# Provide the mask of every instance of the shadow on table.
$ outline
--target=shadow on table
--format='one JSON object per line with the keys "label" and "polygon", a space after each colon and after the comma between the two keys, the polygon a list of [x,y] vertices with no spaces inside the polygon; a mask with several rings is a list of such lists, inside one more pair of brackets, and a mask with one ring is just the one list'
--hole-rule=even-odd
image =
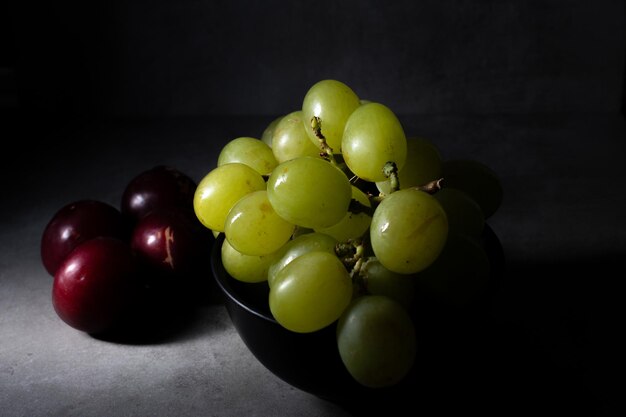
{"label": "shadow on table", "polygon": [[203,337],[208,333],[223,329],[230,325],[225,314],[215,315],[216,308],[221,308],[223,299],[210,273],[205,271],[202,275],[202,279],[196,280],[191,288],[186,288],[184,294],[176,293],[164,289],[147,291],[124,316],[124,320],[112,329],[104,333],[90,335],[97,339],[113,343],[135,345],[146,345],[176,342]]}
{"label": "shadow on table", "polygon": [[619,253],[567,262],[539,263],[508,262],[504,276],[480,306],[440,314],[439,318],[422,325],[418,356],[414,370],[397,395],[370,396],[336,402],[354,415],[428,415],[453,415],[477,410],[482,415],[611,415],[618,397],[613,381],[620,377],[616,372],[617,352],[616,332],[623,327],[619,312],[622,301],[616,286],[624,275],[624,261]]}

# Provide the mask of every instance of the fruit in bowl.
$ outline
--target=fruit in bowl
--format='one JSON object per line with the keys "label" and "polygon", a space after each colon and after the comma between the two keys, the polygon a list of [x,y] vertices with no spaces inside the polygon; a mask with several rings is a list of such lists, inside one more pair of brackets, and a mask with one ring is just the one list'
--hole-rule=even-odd
{"label": "fruit in bowl", "polygon": [[[424,320],[436,311],[443,318],[479,310],[481,298],[500,275],[504,259],[499,241],[485,220],[497,210],[503,193],[495,173],[479,163],[446,163],[435,144],[421,137],[406,136],[403,127],[391,109],[380,103],[361,100],[347,85],[335,80],[322,80],[311,87],[304,97],[302,109],[294,110],[266,130],[264,139],[253,143],[257,152],[249,152],[250,137],[222,151],[216,167],[199,183],[194,198],[194,210],[200,222],[219,236],[212,254],[213,273],[226,298],[227,310],[244,341],[261,362],[290,384],[326,398],[379,397],[412,389],[428,335]],[[446,170],[455,181],[446,185]],[[310,145],[318,147],[317,155],[311,154]]]}
{"label": "fruit in bowl", "polygon": [[[223,233],[219,235],[213,247],[211,258],[211,265],[215,279],[224,296],[224,302],[230,317],[239,335],[256,358],[270,371],[289,384],[319,397],[349,405],[358,404],[362,405],[402,399],[406,401],[420,387],[428,384],[429,375],[420,362],[437,362],[438,349],[434,347],[425,347],[420,343],[430,337],[438,339],[436,345],[446,345],[449,340],[429,329],[435,328],[450,329],[450,323],[461,315],[467,322],[485,317],[488,306],[488,294],[496,288],[503,272],[504,258],[500,242],[490,227],[486,226],[479,241],[488,256],[491,267],[488,284],[484,288],[482,295],[473,299],[471,304],[454,304],[455,300],[442,301],[441,294],[426,293],[413,298],[419,300],[406,309],[417,330],[416,362],[402,381],[385,388],[370,388],[360,383],[349,373],[340,356],[337,340],[337,322],[316,331],[308,333],[297,333],[285,328],[273,317],[268,303],[270,288],[267,281],[246,282],[233,278],[228,272],[223,262],[222,249],[227,242]],[[438,358],[442,361],[449,362],[449,358]],[[439,366],[437,370],[441,371],[446,366]]]}

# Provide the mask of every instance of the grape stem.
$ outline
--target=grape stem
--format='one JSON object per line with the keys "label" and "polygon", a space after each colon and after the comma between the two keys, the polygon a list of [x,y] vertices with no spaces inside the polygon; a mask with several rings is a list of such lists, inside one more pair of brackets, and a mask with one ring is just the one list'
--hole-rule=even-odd
{"label": "grape stem", "polygon": [[351,275],[358,273],[362,263],[362,259],[364,252],[364,243],[362,239],[351,239],[346,242],[340,242],[336,244],[335,251],[336,255],[340,258],[348,270],[350,270]]}
{"label": "grape stem", "polygon": [[392,161],[388,161],[384,166],[382,171],[385,176],[389,179],[390,183],[390,193],[400,190],[400,184],[398,174],[398,169],[396,163]]}
{"label": "grape stem", "polygon": [[412,187],[418,190],[426,192],[430,194],[434,194],[438,191],[441,190],[442,186],[441,183],[443,182],[443,178],[442,178],[435,180],[421,186]]}
{"label": "grape stem", "polygon": [[320,155],[321,157],[329,162],[333,165],[337,166],[333,153],[333,149],[329,146],[324,135],[322,133],[322,121],[318,116],[313,116],[311,120],[311,127],[313,131],[319,142],[319,146],[321,150]]}
{"label": "grape stem", "polygon": [[356,247],[353,240],[349,240],[345,242],[338,242],[335,247],[335,253],[342,261],[347,268],[351,268],[353,263],[352,260],[356,252]]}
{"label": "grape stem", "polygon": [[361,262],[359,266],[357,271],[353,273],[353,283],[357,285],[359,290],[363,293],[369,293],[367,286],[367,282],[368,274],[367,265],[372,261],[376,260],[376,256],[371,256],[366,258],[365,257],[361,258]]}
{"label": "grape stem", "polygon": [[363,239],[352,239],[345,242],[341,242],[336,245],[335,251],[338,257],[340,257],[343,263],[348,270],[353,283],[359,285],[364,283],[357,282],[360,278],[360,272],[364,263],[365,245]]}
{"label": "grape stem", "polygon": [[[407,188],[411,189],[425,192],[429,194],[434,194],[442,188],[442,183],[444,179],[441,178],[436,180],[431,181],[423,185]],[[385,199],[389,195],[382,193],[376,196],[369,194],[369,199],[373,206],[377,205]]]}

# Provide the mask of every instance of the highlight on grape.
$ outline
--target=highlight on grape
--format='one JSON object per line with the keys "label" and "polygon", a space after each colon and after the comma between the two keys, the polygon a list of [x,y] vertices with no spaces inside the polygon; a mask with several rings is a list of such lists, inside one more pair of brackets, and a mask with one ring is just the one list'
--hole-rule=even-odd
{"label": "highlight on grape", "polygon": [[479,240],[487,218],[497,211],[502,199],[502,188],[496,174],[481,162],[470,160],[445,161],[436,145],[423,137],[407,136],[393,110],[381,103],[361,99],[349,86],[337,80],[321,80],[304,93],[302,109],[294,109],[270,122],[260,138],[236,137],[221,150],[216,166],[198,184],[193,203],[199,221],[214,232],[226,235],[221,250],[223,266],[233,278],[250,284],[267,280],[270,289],[268,303],[276,322],[292,332],[307,333],[336,325],[338,351],[348,372],[361,384],[368,387],[387,387],[398,383],[411,371],[417,350],[416,332],[409,312],[416,294],[427,294],[442,303],[459,306],[471,302],[484,287],[490,272],[490,262]]}

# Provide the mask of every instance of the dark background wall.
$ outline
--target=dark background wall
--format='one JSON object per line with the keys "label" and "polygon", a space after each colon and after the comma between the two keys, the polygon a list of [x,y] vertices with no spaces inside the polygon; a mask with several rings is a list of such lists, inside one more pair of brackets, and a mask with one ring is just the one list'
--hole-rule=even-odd
{"label": "dark background wall", "polygon": [[8,8],[9,23],[1,25],[6,45],[0,72],[4,108],[17,107],[23,111],[85,117],[150,117],[219,114],[282,114],[297,109],[307,88],[318,79],[335,78],[346,82],[362,97],[382,101],[399,113],[618,112],[622,104],[625,47],[625,3],[620,0],[587,1],[583,0],[503,0],[301,1],[156,0],[71,2],[61,0],[56,2],[15,2]]}

